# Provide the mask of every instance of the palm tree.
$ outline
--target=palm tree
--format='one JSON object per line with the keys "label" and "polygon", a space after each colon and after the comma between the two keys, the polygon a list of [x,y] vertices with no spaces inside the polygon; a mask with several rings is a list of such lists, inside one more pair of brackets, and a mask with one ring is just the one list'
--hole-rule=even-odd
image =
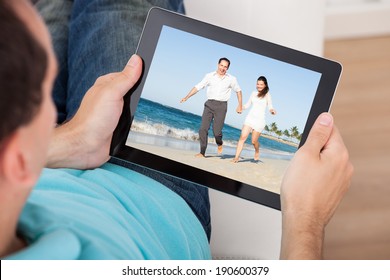
{"label": "palm tree", "polygon": [[291,136],[289,132],[289,130],[285,129],[283,132],[283,135],[287,137],[288,140],[289,138],[290,140]]}
{"label": "palm tree", "polygon": [[264,129],[267,133],[268,135],[270,131],[270,128],[267,126],[269,125],[265,125]]}
{"label": "palm tree", "polygon": [[276,132],[278,129],[277,125],[274,121],[272,124],[271,122],[271,131],[276,134]]}
{"label": "palm tree", "polygon": [[282,135],[286,137],[289,140],[293,142],[297,142],[301,141],[302,137],[302,135],[299,130],[297,126],[294,126],[289,129],[281,130],[278,129],[278,126],[276,122],[272,122],[271,124],[265,126],[264,129],[266,131],[272,135],[280,139]]}
{"label": "palm tree", "polygon": [[296,138],[299,133],[298,127],[296,126],[292,126],[294,127],[290,128],[291,136],[295,138]]}

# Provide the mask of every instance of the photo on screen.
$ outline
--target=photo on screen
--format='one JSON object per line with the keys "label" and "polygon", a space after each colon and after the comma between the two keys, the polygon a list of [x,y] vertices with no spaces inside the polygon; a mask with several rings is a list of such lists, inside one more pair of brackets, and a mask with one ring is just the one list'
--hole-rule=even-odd
{"label": "photo on screen", "polygon": [[[134,117],[126,145],[141,150],[238,181],[275,193],[279,194],[282,178],[289,162],[298,148],[321,77],[321,73],[248,51],[167,26],[163,26]],[[259,138],[260,148],[259,160],[254,159],[255,152],[250,134],[245,143],[238,162],[233,162],[244,121],[250,107],[239,114],[235,111],[239,102],[236,93],[232,91],[228,104],[228,108],[222,132],[223,136],[223,152],[218,154],[211,125],[208,135],[208,145],[204,159],[194,156],[200,152],[199,133],[204,105],[207,100],[206,87],[184,102],[180,102],[196,84],[200,82],[206,74],[217,70],[219,59],[225,57],[230,59],[230,66],[227,72],[235,77],[242,91],[242,103],[246,104],[256,88],[257,79],[261,76],[266,77],[273,106],[277,114],[272,115],[267,108],[265,115],[266,125]]]}

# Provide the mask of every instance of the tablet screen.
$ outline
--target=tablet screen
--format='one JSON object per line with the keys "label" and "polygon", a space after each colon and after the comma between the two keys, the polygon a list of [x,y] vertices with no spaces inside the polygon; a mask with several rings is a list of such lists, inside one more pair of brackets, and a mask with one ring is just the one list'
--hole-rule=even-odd
{"label": "tablet screen", "polygon": [[[137,52],[144,60],[144,73],[139,85],[131,94],[130,115],[125,120],[131,127],[115,156],[191,181],[275,208],[280,209],[279,195],[282,178],[293,155],[303,143],[314,120],[321,112],[329,110],[341,69],[337,63],[227,30],[159,9],[151,9]],[[237,112],[240,96],[244,106],[241,113]],[[187,97],[194,87],[197,93]],[[267,85],[269,91],[261,94]],[[222,76],[220,71],[226,71]]]}

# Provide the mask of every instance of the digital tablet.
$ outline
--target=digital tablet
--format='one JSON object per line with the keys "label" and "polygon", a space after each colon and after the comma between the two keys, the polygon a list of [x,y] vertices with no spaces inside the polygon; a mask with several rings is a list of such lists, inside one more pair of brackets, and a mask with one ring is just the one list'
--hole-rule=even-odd
{"label": "digital tablet", "polygon": [[[113,157],[149,168],[276,209],[280,209],[280,186],[285,171],[293,155],[304,142],[313,123],[320,113],[329,111],[342,69],[339,63],[229,30],[158,8],[152,8],[148,15],[136,53],[143,59],[143,74],[136,86],[125,96],[124,110],[113,136],[111,151]],[[239,102],[237,86],[232,86],[225,101],[227,105],[222,131],[223,148],[220,152],[213,131],[217,126],[212,115],[211,126],[206,137],[207,147],[204,158],[195,156],[200,152],[200,142],[199,131],[205,110],[216,110],[208,108],[210,91],[208,93],[209,82],[204,82],[203,88],[185,101],[181,102],[195,86],[199,87],[207,74],[216,75],[221,57],[230,60],[226,74],[222,79],[234,77],[242,94],[242,104],[248,104],[247,109],[240,114],[236,112]],[[269,98],[258,97],[257,79],[261,76],[266,77],[273,108],[277,114],[270,114]],[[255,120],[243,145],[238,162],[233,162],[242,131],[248,131],[247,118]],[[262,107],[254,104],[261,99],[266,103]],[[255,155],[256,142],[259,146],[259,156]],[[259,139],[252,144],[252,134],[255,138],[260,133]],[[250,110],[264,110],[257,113]],[[258,127],[257,122],[265,122]]]}

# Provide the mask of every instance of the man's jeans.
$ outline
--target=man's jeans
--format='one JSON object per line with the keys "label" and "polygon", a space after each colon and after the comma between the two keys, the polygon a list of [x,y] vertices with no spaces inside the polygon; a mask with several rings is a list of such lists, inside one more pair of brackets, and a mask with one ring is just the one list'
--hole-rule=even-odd
{"label": "man's jeans", "polygon": [[[54,85],[53,96],[58,112],[58,124],[71,118],[77,110],[85,93],[94,83],[99,76],[109,73],[121,71],[126,64],[131,55],[135,53],[136,49],[148,11],[153,6],[159,6],[166,9],[184,13],[184,6],[182,0],[52,0],[39,0],[36,4],[37,8],[48,26],[52,39],[59,66],[59,73]],[[208,191],[205,187],[146,168],[141,167],[134,164],[115,161],[115,163],[120,164],[146,175],[160,182],[180,195],[187,202],[199,219],[209,237],[211,232]]]}

